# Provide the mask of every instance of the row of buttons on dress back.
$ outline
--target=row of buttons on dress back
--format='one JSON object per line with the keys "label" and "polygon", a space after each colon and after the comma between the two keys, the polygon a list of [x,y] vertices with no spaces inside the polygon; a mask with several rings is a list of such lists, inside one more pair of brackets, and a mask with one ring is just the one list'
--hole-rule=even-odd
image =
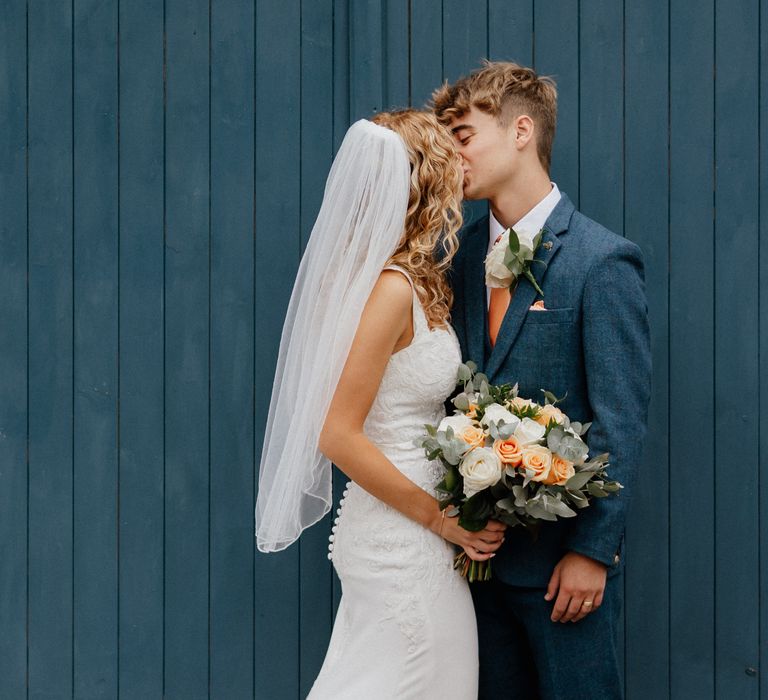
{"label": "row of buttons on dress back", "polygon": [[339,507],[336,512],[337,516],[334,520],[334,524],[332,528],[332,533],[329,537],[328,555],[328,559],[332,561],[332,556],[334,545],[335,535],[339,521],[339,517],[341,513],[341,507],[345,502],[349,487],[352,485],[352,481],[346,483],[345,489],[342,494],[342,497],[339,502]]}

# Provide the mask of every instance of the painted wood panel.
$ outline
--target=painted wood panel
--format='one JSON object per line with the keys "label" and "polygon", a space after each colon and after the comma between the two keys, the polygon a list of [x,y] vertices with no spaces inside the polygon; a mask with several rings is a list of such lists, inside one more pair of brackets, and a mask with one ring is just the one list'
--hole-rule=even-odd
{"label": "painted wood panel", "polygon": [[[0,554],[0,695],[4,698],[293,698],[306,696],[323,659],[341,589],[325,554],[333,513],[280,555],[261,555],[253,542],[253,507],[258,488],[257,470],[281,327],[295,273],[320,204],[328,168],[350,122],[381,109],[426,105],[434,88],[475,68],[482,58],[525,62],[558,81],[559,117],[551,176],[586,214],[639,244],[644,251],[654,359],[654,386],[646,454],[627,531],[623,648],[627,698],[768,698],[759,670],[768,633],[766,547],[765,411],[768,285],[765,222],[767,0],[611,2],[607,0],[485,0],[473,4],[446,0],[221,0],[51,3],[7,0],[0,15]],[[486,211],[477,203],[466,206],[468,219]],[[336,502],[346,478],[334,473]]]}

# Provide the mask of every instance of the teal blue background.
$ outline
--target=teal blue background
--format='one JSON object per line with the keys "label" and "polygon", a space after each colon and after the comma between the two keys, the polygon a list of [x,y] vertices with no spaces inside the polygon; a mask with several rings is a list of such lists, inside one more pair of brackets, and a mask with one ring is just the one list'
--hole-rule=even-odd
{"label": "teal blue background", "polygon": [[645,252],[655,368],[648,447],[627,536],[626,600],[622,638],[627,698],[768,698],[759,670],[768,639],[768,535],[763,524],[768,503],[768,462],[761,436],[767,433],[768,267],[765,224],[768,104],[768,0],[473,0],[256,0],[72,0],[1,0],[0,13],[0,698],[296,698],[306,694],[322,661],[340,589],[326,558],[329,517],[281,555],[257,555],[252,537],[256,471],[284,310],[333,155],[349,123],[382,108],[423,104],[434,87],[477,66],[482,57],[519,60],[557,78],[561,97],[552,177],[584,213],[640,244]]}

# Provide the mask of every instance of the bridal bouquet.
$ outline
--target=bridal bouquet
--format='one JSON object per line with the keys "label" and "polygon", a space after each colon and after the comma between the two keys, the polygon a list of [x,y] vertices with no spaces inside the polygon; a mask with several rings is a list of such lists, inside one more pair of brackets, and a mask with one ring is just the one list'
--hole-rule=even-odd
{"label": "bridal bouquet", "polygon": [[[444,496],[440,507],[452,509],[446,514],[459,517],[459,525],[470,531],[481,531],[491,518],[511,526],[525,526],[535,538],[541,522],[576,516],[577,510],[588,506],[591,498],[606,497],[620,490],[623,485],[606,477],[607,453],[588,459],[588,447],[582,439],[590,425],[572,421],[556,406],[561,400],[545,390],[542,404],[518,396],[517,385],[491,385],[472,362],[460,365],[458,383],[464,383],[463,391],[452,400],[457,409],[453,415],[445,417],[438,426],[425,425],[426,435],[415,442],[423,447],[429,460],[439,459],[446,471],[436,490]],[[455,565],[470,581],[491,579],[490,561],[476,562],[462,552],[455,559]]]}

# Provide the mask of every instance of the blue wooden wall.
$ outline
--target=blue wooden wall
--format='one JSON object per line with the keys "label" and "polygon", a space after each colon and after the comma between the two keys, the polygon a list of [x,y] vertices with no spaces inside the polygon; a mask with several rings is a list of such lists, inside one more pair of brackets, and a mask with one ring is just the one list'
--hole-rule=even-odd
{"label": "blue wooden wall", "polygon": [[552,176],[585,213],[642,245],[646,257],[655,371],[648,450],[628,533],[623,648],[628,698],[768,698],[760,671],[768,634],[768,537],[761,526],[768,506],[767,409],[768,314],[767,192],[768,142],[768,0],[368,0],[71,0],[1,0],[0,19],[0,698],[294,698],[304,696],[321,664],[340,590],[325,555],[329,518],[283,554],[266,556],[254,552],[253,511],[258,461],[283,313],[335,149],[351,121],[390,106],[422,105],[434,87],[477,66],[481,57],[519,60],[559,79],[560,110]]}

